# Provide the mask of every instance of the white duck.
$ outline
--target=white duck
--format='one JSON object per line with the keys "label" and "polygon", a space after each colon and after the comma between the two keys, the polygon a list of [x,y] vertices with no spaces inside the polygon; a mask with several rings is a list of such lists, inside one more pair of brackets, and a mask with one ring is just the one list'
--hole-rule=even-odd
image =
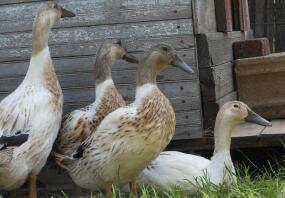
{"label": "white duck", "polygon": [[41,6],[35,19],[33,29],[32,54],[28,71],[23,81],[15,91],[1,101],[0,106],[0,141],[1,145],[0,154],[0,189],[11,190],[18,188],[29,178],[30,186],[30,192],[29,197],[33,198],[37,197],[36,186],[36,177],[46,162],[51,150],[60,126],[62,114],[62,102],[63,104],[62,92],[55,73],[48,46],[48,37],[50,30],[61,17],[70,17],[75,15],[54,2],[46,2]]}
{"label": "white duck", "polygon": [[[126,105],[124,100],[116,88],[112,78],[112,66],[117,60],[122,59],[134,63],[138,63],[138,59],[127,52],[122,45],[121,41],[116,39],[117,40],[109,40],[105,41],[98,51],[94,67],[96,90],[96,100],[91,104],[81,109],[72,111],[71,113],[67,115],[63,123],[55,145],[55,151],[62,155],[71,156],[76,152],[78,148],[85,139],[90,136],[93,131],[94,133],[102,120],[110,113],[118,108]],[[65,166],[58,161],[56,161],[61,166]]]}
{"label": "white duck", "polygon": [[188,72],[193,72],[187,64],[186,64],[176,55],[176,51],[171,47],[163,44],[161,44],[152,48],[140,61],[137,76],[137,80],[136,99],[131,105],[117,109],[105,117],[97,129],[86,142],[83,143],[78,151],[81,153],[80,158],[62,158],[58,156],[62,163],[66,165],[68,171],[75,183],[81,187],[92,190],[105,189],[107,195],[110,196],[113,183],[120,185],[130,183],[131,191],[133,195],[137,196],[135,180],[137,176],[150,162],[156,158],[159,154],[167,145],[173,136],[175,128],[175,115],[172,106],[168,100],[159,89],[156,83],[156,75],[163,69],[169,65],[179,67]]}
{"label": "white duck", "polygon": [[146,185],[155,185],[161,190],[170,191],[176,188],[180,188],[181,190],[190,192],[191,193],[195,192],[195,185],[196,181],[201,182],[205,179],[215,184],[219,184],[223,182],[236,182],[235,169],[232,162],[230,153],[231,137],[232,131],[235,126],[245,122],[251,122],[265,126],[269,126],[272,124],[255,113],[245,104],[243,102],[235,101],[226,103],[222,106],[218,113],[216,120],[214,131],[215,145],[213,157],[209,160],[199,156],[173,151],[167,151],[163,152],[143,170],[138,179],[138,181]]}

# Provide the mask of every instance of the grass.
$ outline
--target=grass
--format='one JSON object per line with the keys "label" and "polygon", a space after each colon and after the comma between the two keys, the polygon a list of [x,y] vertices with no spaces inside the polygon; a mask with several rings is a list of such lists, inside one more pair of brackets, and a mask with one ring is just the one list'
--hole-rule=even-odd
{"label": "grass", "polygon": [[[237,165],[237,184],[227,184],[225,183],[217,186],[209,182],[203,184],[197,185],[198,191],[196,195],[190,196],[196,198],[285,198],[285,165],[278,164],[274,166],[270,165],[263,169],[256,167],[253,170],[248,167],[243,165]],[[183,198],[183,193],[179,190],[175,190],[172,192],[162,193],[153,187],[148,187],[141,186],[140,198]],[[117,189],[113,191],[113,198],[119,198],[130,197]],[[85,197],[88,198],[103,197],[102,193],[101,195],[92,195]],[[67,194],[60,196],[53,196],[56,198],[68,198]]]}
{"label": "grass", "polygon": [[[265,170],[258,174],[254,173],[256,171],[250,172],[250,168],[243,166],[239,166],[237,169],[237,183],[230,185],[224,183],[218,186],[210,183],[206,185],[200,186],[198,188],[198,193],[196,197],[211,198],[219,198],[223,197],[242,198],[285,198],[285,173],[283,168],[273,170],[272,168]],[[253,178],[252,175],[256,175]]]}

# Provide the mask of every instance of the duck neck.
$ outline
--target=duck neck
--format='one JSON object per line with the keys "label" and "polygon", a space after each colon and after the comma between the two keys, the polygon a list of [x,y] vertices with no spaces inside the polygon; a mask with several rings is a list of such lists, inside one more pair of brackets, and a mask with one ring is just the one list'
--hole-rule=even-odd
{"label": "duck neck", "polygon": [[54,73],[54,70],[48,46],[48,37],[50,30],[47,26],[40,23],[40,17],[36,17],[33,27],[32,44],[32,54],[31,56],[29,68],[25,79],[33,80],[31,81],[33,82],[38,82],[36,81],[44,78],[42,78],[43,76],[45,71],[49,72]]}
{"label": "duck neck", "polygon": [[107,54],[103,55],[99,54],[96,60],[94,68],[95,78],[95,82],[96,86],[100,85],[101,84],[105,81],[107,80],[111,80],[112,78],[111,69],[112,71],[112,65],[117,61],[107,57],[109,55]]}
{"label": "duck neck", "polygon": [[107,87],[114,86],[113,80],[112,79],[108,79],[98,84],[96,84],[96,90],[95,88],[96,94],[96,101],[100,101],[103,96],[104,98],[105,91],[109,88]]}
{"label": "duck neck", "polygon": [[219,112],[217,116],[215,125],[214,134],[215,144],[214,155],[219,153],[222,152],[230,152],[231,138],[232,131],[235,125],[235,124],[230,121],[224,114],[223,116],[223,112]]}
{"label": "duck neck", "polygon": [[48,47],[48,39],[51,28],[46,24],[43,24],[41,21],[41,17],[37,16],[35,20],[33,25],[32,40],[32,57],[35,56],[46,48]]}
{"label": "duck neck", "polygon": [[145,84],[156,84],[156,78],[158,73],[157,69],[155,68],[151,62],[146,61],[146,62],[141,63],[138,68],[137,76],[136,81],[136,86],[139,87]]}

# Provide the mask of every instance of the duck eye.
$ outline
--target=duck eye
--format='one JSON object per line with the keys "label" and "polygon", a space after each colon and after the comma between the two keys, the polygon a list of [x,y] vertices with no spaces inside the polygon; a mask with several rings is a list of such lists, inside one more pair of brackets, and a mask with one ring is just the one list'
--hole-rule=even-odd
{"label": "duck eye", "polygon": [[240,107],[236,104],[235,103],[234,108],[238,108]]}
{"label": "duck eye", "polygon": [[121,40],[117,40],[116,43],[117,44],[121,46],[122,44]]}
{"label": "duck eye", "polygon": [[162,50],[166,52],[168,51],[168,48],[166,47],[162,47]]}

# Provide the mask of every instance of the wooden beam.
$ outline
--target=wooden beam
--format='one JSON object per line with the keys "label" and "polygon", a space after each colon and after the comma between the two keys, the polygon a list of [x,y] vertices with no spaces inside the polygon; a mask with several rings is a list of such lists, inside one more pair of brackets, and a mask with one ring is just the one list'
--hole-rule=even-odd
{"label": "wooden beam", "polygon": [[239,0],[239,8],[240,24],[240,30],[243,31],[249,31],[250,29],[250,24],[249,13],[248,4],[248,0]]}
{"label": "wooden beam", "polygon": [[215,0],[216,21],[217,25],[217,31],[220,32],[230,32],[233,30],[232,17],[231,4],[231,0]]}
{"label": "wooden beam", "polygon": [[[273,127],[265,127],[250,123],[246,123],[235,128],[232,135],[232,142],[231,147],[232,149],[241,148],[265,147],[279,146],[283,146],[285,138],[285,132],[284,128],[285,126],[285,122],[284,118],[279,120],[272,120]],[[214,139],[211,135],[207,137],[199,138],[188,140],[182,140],[172,141],[167,148],[169,150],[176,150],[188,152],[190,151],[209,150],[214,148]]]}

